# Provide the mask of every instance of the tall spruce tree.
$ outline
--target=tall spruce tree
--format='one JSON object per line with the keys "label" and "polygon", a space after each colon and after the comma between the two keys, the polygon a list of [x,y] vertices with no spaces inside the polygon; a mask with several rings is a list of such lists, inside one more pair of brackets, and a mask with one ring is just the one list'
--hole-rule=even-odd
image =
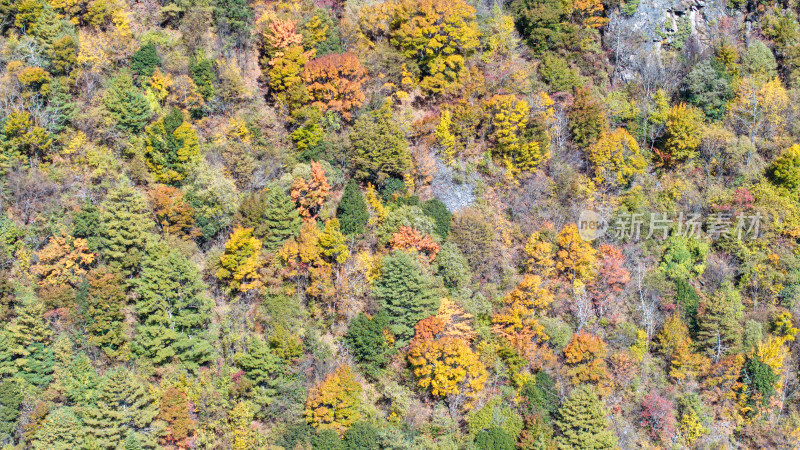
{"label": "tall spruce tree", "polygon": [[436,288],[434,280],[422,265],[416,255],[405,251],[395,251],[382,260],[382,275],[376,280],[374,292],[376,297],[387,312],[390,318],[390,329],[395,335],[397,339],[397,347],[405,346],[414,334],[414,327],[418,321],[435,314],[439,306],[440,298]]}
{"label": "tall spruce tree", "polygon": [[111,114],[115,121],[117,128],[123,131],[133,133],[137,133],[143,130],[152,115],[151,109],[147,100],[141,92],[133,86],[133,82],[130,75],[124,73],[115,78],[103,99],[103,103]]}
{"label": "tall spruce tree", "polygon": [[154,420],[159,413],[155,402],[144,383],[130,371],[123,367],[109,372],[101,382],[96,403],[85,410],[84,420],[88,433],[90,443],[102,449],[117,449],[131,434],[136,433],[137,438],[143,440],[142,447],[154,448],[158,425]]}
{"label": "tall spruce tree", "polygon": [[444,203],[438,199],[434,198],[426,201],[422,205],[422,209],[426,216],[431,217],[435,222],[435,226],[434,231],[441,239],[445,239],[449,233],[452,216],[452,214]]}
{"label": "tall spruce tree", "polygon": [[362,312],[352,320],[349,326],[345,341],[351,353],[359,364],[364,374],[374,379],[378,378],[390,360],[393,348],[387,339],[385,331],[389,326],[388,314],[382,312],[371,318]]}
{"label": "tall spruce tree", "polygon": [[9,348],[11,355],[12,366],[16,373],[30,383],[40,387],[47,386],[52,379],[53,367],[55,362],[53,350],[50,346],[52,333],[44,317],[44,303],[40,301],[30,292],[26,292],[21,295],[21,303],[15,308],[16,320],[7,326]]}
{"label": "tall spruce tree", "polygon": [[206,329],[210,321],[210,313],[214,303],[205,293],[205,288],[196,267],[176,250],[168,250],[161,245],[152,247],[143,263],[141,274],[136,284],[139,297],[136,303],[136,309],[140,324],[137,329],[136,352],[148,357],[156,366],[179,361],[191,370],[195,370],[200,366],[210,361],[213,350],[206,338]]}
{"label": "tall spruce tree", "polygon": [[23,391],[25,382],[20,378],[5,378],[0,384],[0,444],[4,445],[12,442],[14,432],[17,427],[17,422],[20,415],[20,409],[24,396]]}
{"label": "tall spruce tree", "polygon": [[[161,63],[161,61],[157,53],[156,47],[153,43],[149,43],[140,47],[131,57],[130,66],[131,71],[137,75],[140,79],[147,80],[152,76],[155,70]],[[139,84],[144,84],[142,80]]]}
{"label": "tall spruce tree", "polygon": [[392,115],[391,109],[385,107],[358,117],[353,126],[350,136],[353,152],[352,161],[356,168],[356,176],[360,179],[371,180],[379,185],[383,185],[391,177],[402,178],[411,165],[411,159],[407,141],[404,133]]}
{"label": "tall spruce tree", "polygon": [[105,201],[101,204],[99,238],[100,253],[108,263],[110,267],[124,277],[129,277],[137,273],[144,254],[144,250],[154,225],[144,196],[132,187],[126,184],[122,184],[110,191]]}
{"label": "tall spruce tree", "polygon": [[587,385],[582,385],[573,390],[559,410],[555,422],[562,433],[555,439],[560,450],[589,450],[612,449],[616,447],[617,439],[609,428],[606,411],[595,389]]}
{"label": "tall spruce tree", "polygon": [[700,304],[698,322],[699,328],[697,334],[697,341],[716,362],[728,351],[738,349],[742,341],[742,330],[741,323],[744,309],[740,295],[730,282],[726,282],[709,298],[703,299]]}
{"label": "tall spruce tree", "polygon": [[363,233],[369,217],[366,201],[357,184],[354,179],[350,179],[346,185],[342,198],[337,208],[336,214],[341,224],[341,231],[348,236],[356,236]]}
{"label": "tall spruce tree", "polygon": [[285,241],[298,233],[301,224],[301,220],[294,201],[280,187],[272,185],[255,194],[250,194],[243,199],[235,219],[245,228],[253,228],[252,235],[262,241],[264,250],[270,252],[280,248]]}
{"label": "tall spruce tree", "polygon": [[290,377],[284,360],[277,355],[275,353],[264,340],[258,337],[253,337],[248,341],[247,352],[239,352],[234,356],[234,360],[237,366],[241,368],[249,379],[261,390],[261,395],[267,398],[264,403],[269,404],[276,395],[282,384],[287,382],[288,378]]}
{"label": "tall spruce tree", "polygon": [[73,409],[69,407],[62,407],[50,412],[44,422],[34,436],[32,444],[35,450],[70,450],[84,448],[85,442],[85,430]]}

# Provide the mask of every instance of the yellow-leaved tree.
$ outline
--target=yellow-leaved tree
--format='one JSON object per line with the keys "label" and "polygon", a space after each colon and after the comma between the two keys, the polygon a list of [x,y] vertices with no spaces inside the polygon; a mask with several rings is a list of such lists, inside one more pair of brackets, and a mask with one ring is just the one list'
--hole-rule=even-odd
{"label": "yellow-leaved tree", "polygon": [[36,253],[39,260],[30,270],[41,277],[41,285],[49,285],[53,286],[68,285],[76,287],[85,276],[89,267],[95,261],[95,255],[89,250],[87,240],[80,238],[75,238],[64,234],[51,236],[47,245]]}
{"label": "yellow-leaved tree", "polygon": [[555,260],[555,268],[561,276],[573,283],[578,281],[584,284],[596,275],[597,252],[588,241],[584,241],[580,236],[576,224],[567,224],[557,236],[557,242],[558,248]]}
{"label": "yellow-leaved tree", "polygon": [[502,158],[508,166],[512,166],[516,169],[524,171],[534,170],[547,156],[546,152],[541,147],[538,141],[532,140],[529,136],[528,127],[530,116],[530,107],[528,103],[509,94],[500,95],[499,94],[491,97],[484,105],[491,128],[491,138],[494,143],[494,154]]}
{"label": "yellow-leaved tree", "polygon": [[415,61],[421,70],[421,79],[418,85],[428,92],[436,94],[459,87],[467,72],[466,57],[478,46],[480,33],[476,19],[474,8],[463,0],[400,0],[363,8],[360,15],[360,24],[362,32],[368,39],[377,41],[388,36],[390,44],[399,50],[407,57]]}
{"label": "yellow-leaved tree", "polygon": [[346,365],[342,365],[326,377],[324,381],[309,391],[305,406],[305,416],[308,423],[317,428],[328,428],[336,430],[339,434],[343,434],[350,425],[361,417],[358,409],[362,387],[355,377],[350,367]]}
{"label": "yellow-leaved tree", "polygon": [[676,380],[682,380],[686,378],[695,378],[705,373],[710,368],[710,361],[700,354],[693,351],[692,346],[692,341],[690,337],[688,328],[683,322],[678,314],[674,313],[668,317],[661,331],[657,337],[661,353],[670,361],[670,366],[669,375]]}
{"label": "yellow-leaved tree", "polygon": [[587,149],[586,156],[592,166],[594,183],[611,188],[627,186],[635,175],[643,173],[646,166],[646,162],[635,139],[623,128],[618,128],[612,132],[603,132],[599,139]]}
{"label": "yellow-leaved tree", "polygon": [[407,356],[418,382],[419,386],[430,390],[432,395],[445,398],[451,412],[457,412],[461,406],[468,407],[483,388],[489,374],[476,354],[472,349],[467,338],[446,332],[448,327],[441,316],[434,316],[420,321],[415,327],[415,335],[410,344]]}
{"label": "yellow-leaved tree", "polygon": [[252,236],[253,229],[236,227],[225,245],[225,250],[220,259],[219,268],[216,273],[217,278],[227,286],[232,292],[245,292],[260,288],[261,282],[257,271],[264,265],[261,256],[262,241]]}

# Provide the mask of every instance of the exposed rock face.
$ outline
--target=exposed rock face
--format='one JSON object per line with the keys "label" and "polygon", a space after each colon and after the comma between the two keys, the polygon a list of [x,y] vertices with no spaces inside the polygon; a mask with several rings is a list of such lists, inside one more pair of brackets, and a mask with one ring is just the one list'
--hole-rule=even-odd
{"label": "exposed rock face", "polygon": [[675,80],[661,61],[662,47],[670,46],[672,50],[680,50],[691,41],[702,47],[710,45],[715,29],[726,15],[727,0],[640,0],[635,12],[630,16],[618,11],[611,14],[609,23],[605,30],[604,40],[607,47],[612,50],[615,66],[614,79],[626,82],[636,79],[652,87],[661,87]]}
{"label": "exposed rock face", "polygon": [[687,40],[689,36],[696,36],[701,43],[708,43],[711,29],[726,15],[726,0],[641,0],[634,15],[629,16],[619,13],[614,13],[610,18],[609,29],[620,28],[625,34],[638,35],[658,49],[663,44],[680,45]]}
{"label": "exposed rock face", "polygon": [[436,164],[437,170],[431,183],[431,187],[436,198],[443,202],[450,212],[455,212],[472,204],[475,200],[474,187],[470,180],[465,180],[459,183],[454,178],[455,174],[453,170],[437,157]]}

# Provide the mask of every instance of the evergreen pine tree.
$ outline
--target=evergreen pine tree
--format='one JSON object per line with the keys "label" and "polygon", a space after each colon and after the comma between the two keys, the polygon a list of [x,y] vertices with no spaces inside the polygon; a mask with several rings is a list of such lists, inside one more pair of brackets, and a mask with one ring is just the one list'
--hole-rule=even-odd
{"label": "evergreen pine tree", "polygon": [[357,184],[354,179],[350,179],[346,185],[342,198],[337,208],[336,215],[341,224],[341,231],[348,236],[357,236],[363,233],[366,224],[369,218],[366,201]]}
{"label": "evergreen pine tree", "polygon": [[32,293],[27,292],[22,295],[22,300],[15,310],[17,316],[15,321],[8,325],[7,329],[13,367],[17,374],[29,382],[37,386],[45,386],[49,384],[52,378],[54,359],[53,349],[48,345],[51,341],[52,333],[44,318],[44,304],[37,299]]}
{"label": "evergreen pine tree", "polygon": [[147,241],[154,224],[149,212],[147,203],[143,195],[130,186],[123,184],[111,190],[101,206],[99,234],[99,245],[101,254],[112,268],[124,277],[129,277],[137,273],[142,259]]}
{"label": "evergreen pine tree", "polygon": [[233,47],[237,49],[241,49],[247,41],[250,35],[254,14],[252,9],[246,0],[216,0],[216,6],[214,10],[214,15],[219,33],[229,39]]}
{"label": "evergreen pine tree", "polygon": [[376,280],[374,294],[390,317],[390,328],[397,338],[397,347],[405,346],[414,334],[414,327],[417,322],[436,313],[439,306],[439,296],[435,287],[433,278],[426,271],[415,255],[404,251],[395,251],[382,260],[382,275]]}
{"label": "evergreen pine tree", "polygon": [[147,388],[138,378],[125,368],[118,368],[108,373],[101,383],[96,404],[85,409],[84,420],[89,436],[100,449],[116,449],[133,433],[137,433],[138,438],[142,440],[142,447],[155,447],[155,427],[154,420],[158,414],[154,401]]}
{"label": "evergreen pine tree", "polygon": [[50,83],[50,90],[45,111],[50,119],[47,127],[49,132],[56,133],[60,133],[71,123],[77,111],[77,103],[73,102],[70,93],[67,88],[64,78],[57,78]]}
{"label": "evergreen pine tree", "polygon": [[343,440],[345,450],[380,450],[382,447],[380,443],[379,432],[375,426],[368,422],[362,421],[358,421],[351,426],[345,433]]}
{"label": "evergreen pine tree", "polygon": [[93,404],[97,396],[97,389],[100,379],[88,356],[82,352],[74,356],[63,372],[59,374],[58,381],[66,399],[72,405],[83,406]]}
{"label": "evergreen pine tree", "polygon": [[301,220],[294,201],[279,186],[270,186],[257,193],[248,195],[242,202],[236,218],[244,228],[253,228],[253,236],[261,240],[265,251],[270,252],[280,248],[286,240],[296,235],[300,228]]}
{"label": "evergreen pine tree", "polygon": [[403,178],[412,163],[405,134],[392,116],[391,109],[386,107],[367,114],[363,114],[355,121],[350,136],[353,152],[352,161],[356,168],[356,176],[360,179],[369,179],[381,186],[391,177]]}
{"label": "evergreen pine tree", "polygon": [[[131,71],[138,76],[140,80],[150,80],[155,70],[161,63],[161,61],[157,53],[155,45],[151,42],[140,47],[131,57],[130,66]],[[140,81],[140,84],[145,84],[141,81]]]}
{"label": "evergreen pine tree", "polygon": [[170,251],[161,247],[150,250],[142,265],[141,275],[136,282],[139,297],[136,303],[136,309],[140,324],[137,330],[136,348],[137,352],[151,359],[154,364],[159,365],[180,361],[191,370],[195,370],[201,365],[205,364],[211,359],[212,349],[206,338],[205,331],[210,321],[212,302],[205,294],[205,287],[195,266],[176,250]]}
{"label": "evergreen pine tree", "polygon": [[344,443],[335,430],[331,429],[320,429],[315,436],[312,437],[311,441],[311,445],[314,450],[345,450]]}
{"label": "evergreen pine tree", "polygon": [[744,309],[739,292],[733,287],[731,283],[727,282],[709,298],[704,299],[701,303],[699,308],[701,312],[698,318],[698,324],[697,341],[716,362],[728,351],[738,349],[742,341],[742,331],[741,322]]}
{"label": "evergreen pine tree", "polygon": [[17,426],[17,421],[20,415],[20,409],[23,399],[23,395],[24,381],[19,378],[5,378],[0,384],[0,443],[6,443],[10,441],[13,433]]}
{"label": "evergreen pine tree", "polygon": [[351,353],[359,364],[364,374],[376,380],[391,359],[392,348],[384,332],[390,326],[386,312],[382,312],[371,318],[362,312],[351,321],[348,330],[345,340]]}
{"label": "evergreen pine tree", "polygon": [[35,435],[32,443],[35,450],[70,450],[84,448],[85,438],[85,432],[81,423],[72,408],[68,407],[62,407],[50,412],[44,422]]}
{"label": "evergreen pine tree", "polygon": [[776,186],[784,188],[794,195],[797,195],[798,189],[800,185],[800,145],[794,145],[787,149],[773,161],[766,171],[767,176]]}
{"label": "evergreen pine tree", "polygon": [[103,103],[115,120],[117,127],[121,130],[126,132],[135,133],[142,131],[152,115],[148,101],[133,85],[133,81],[129,74],[123,74],[115,78],[103,99]]}
{"label": "evergreen pine tree", "polygon": [[271,399],[276,396],[281,385],[287,382],[288,373],[285,362],[271,350],[267,344],[260,337],[254,337],[249,340],[246,352],[237,353],[234,357],[235,364],[244,371],[247,377],[261,390],[261,394],[269,400],[264,403],[268,404],[271,403]]}
{"label": "evergreen pine tree", "polygon": [[683,279],[675,279],[676,299],[677,304],[681,307],[682,317],[691,332],[695,333],[698,328],[697,320],[699,303],[700,299],[695,288]]}
{"label": "evergreen pine tree", "polygon": [[214,65],[214,62],[206,59],[200,59],[190,64],[190,73],[191,77],[198,89],[198,91],[207,103],[216,93],[215,85],[216,81],[216,73]]}
{"label": "evergreen pine tree", "polygon": [[565,401],[559,410],[555,422],[562,434],[555,439],[559,449],[564,450],[580,449],[587,450],[612,449],[616,447],[617,439],[609,428],[606,411],[594,388],[587,385],[583,385],[576,388]]}
{"label": "evergreen pine tree", "polygon": [[434,198],[427,201],[422,204],[422,209],[426,216],[434,219],[435,223],[434,231],[441,239],[445,239],[449,233],[452,215],[444,203],[439,200]]}

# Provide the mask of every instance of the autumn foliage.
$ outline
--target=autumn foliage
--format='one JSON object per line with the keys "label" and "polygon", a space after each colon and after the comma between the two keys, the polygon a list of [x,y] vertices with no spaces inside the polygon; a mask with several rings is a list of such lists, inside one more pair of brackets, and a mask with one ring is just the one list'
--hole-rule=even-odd
{"label": "autumn foliage", "polygon": [[311,161],[311,174],[310,179],[298,178],[293,181],[291,188],[291,198],[298,204],[298,211],[303,219],[311,219],[316,218],[320,207],[322,206],[329,194],[330,186],[325,175],[324,171],[319,163]]}
{"label": "autumn foliage", "polygon": [[324,381],[310,391],[305,404],[305,416],[309,424],[318,428],[332,428],[341,435],[348,428],[360,417],[358,410],[362,388],[348,365],[343,365],[327,376]]}
{"label": "autumn foliage", "polygon": [[392,249],[398,250],[413,249],[427,256],[430,261],[434,260],[438,252],[441,248],[433,239],[430,235],[423,235],[416,229],[406,226],[400,226],[390,242]]}
{"label": "autumn foliage", "polygon": [[350,119],[350,111],[361,106],[366,98],[362,90],[362,86],[366,79],[366,73],[358,58],[351,53],[338,54],[330,53],[309,61],[303,74],[303,79],[306,84],[313,105],[318,106],[322,111],[333,110],[341,113],[344,118]]}

